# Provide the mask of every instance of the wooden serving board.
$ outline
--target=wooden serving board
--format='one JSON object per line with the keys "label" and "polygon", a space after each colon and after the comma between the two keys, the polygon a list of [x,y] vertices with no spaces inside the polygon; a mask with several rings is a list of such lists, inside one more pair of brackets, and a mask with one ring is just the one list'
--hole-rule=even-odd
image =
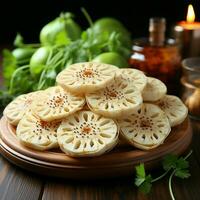
{"label": "wooden serving board", "polygon": [[57,149],[49,151],[42,152],[30,149],[22,145],[18,140],[15,134],[15,128],[9,124],[5,117],[2,117],[0,121],[0,152],[4,157],[13,163],[27,170],[35,172],[44,175],[66,178],[79,179],[91,179],[112,177],[132,175],[134,172],[134,168],[137,164],[145,162],[145,168],[152,169],[159,165],[164,155],[171,153],[179,155],[185,152],[191,143],[192,137],[192,131],[188,117],[181,125],[173,128],[170,134],[163,144],[156,148],[148,151],[143,151],[130,146],[123,145],[115,147],[115,149],[108,153],[98,157],[88,158],[73,158],[68,156]]}

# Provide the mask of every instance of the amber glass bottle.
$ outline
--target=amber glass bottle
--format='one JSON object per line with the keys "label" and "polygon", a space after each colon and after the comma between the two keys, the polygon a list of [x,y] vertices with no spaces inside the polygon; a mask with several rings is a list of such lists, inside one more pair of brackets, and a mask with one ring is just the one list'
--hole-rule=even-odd
{"label": "amber glass bottle", "polygon": [[132,54],[130,58],[129,63],[131,67],[139,69],[145,72],[146,75],[155,77],[163,81],[167,85],[168,89],[168,93],[174,94],[178,94],[180,88],[181,66],[181,58],[178,47],[174,39],[165,39],[166,22],[164,18],[151,18],[149,22],[149,38],[139,38],[134,41],[132,49]]}

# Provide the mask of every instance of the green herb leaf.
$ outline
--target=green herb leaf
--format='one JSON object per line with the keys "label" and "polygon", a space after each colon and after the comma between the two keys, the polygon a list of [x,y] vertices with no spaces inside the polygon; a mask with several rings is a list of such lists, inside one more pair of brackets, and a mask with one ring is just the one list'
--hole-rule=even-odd
{"label": "green herb leaf", "polygon": [[63,29],[63,31],[61,31],[56,35],[55,40],[55,45],[68,45],[71,41],[69,37],[67,37],[66,33]]}
{"label": "green herb leaf", "polygon": [[9,102],[13,100],[15,96],[8,93],[9,92],[5,90],[1,90],[1,87],[0,90],[0,110],[2,110]]}
{"label": "green herb leaf", "polygon": [[151,180],[152,182],[152,178],[151,175],[148,175],[143,183],[139,186],[139,190],[145,194],[147,194],[151,191],[152,185]]}
{"label": "green herb leaf", "polygon": [[163,166],[164,170],[168,171],[168,170],[176,168],[176,163],[178,159],[179,158],[175,155],[170,154],[166,156],[165,156],[162,165],[163,163]]}
{"label": "green herb leaf", "polygon": [[20,47],[24,46],[23,38],[20,33],[17,33],[17,34],[14,41],[14,46],[19,47]]}
{"label": "green herb leaf", "polygon": [[176,161],[176,163],[175,176],[176,176],[183,179],[186,178],[188,178],[190,175],[188,168],[189,166],[189,162],[182,157],[180,158]]}
{"label": "green herb leaf", "polygon": [[192,151],[190,151],[184,158],[182,157],[178,158],[178,156],[170,154],[170,155],[165,156],[165,157],[162,164],[163,164],[163,168],[165,169],[165,172],[161,175],[153,179],[152,178],[150,174],[146,176],[145,168],[143,163],[137,166],[136,167],[136,172],[135,185],[140,188],[138,189],[141,191],[145,194],[149,193],[151,189],[152,185],[152,183],[157,181],[163,178],[164,177],[171,171],[171,173],[169,179],[169,183],[168,183],[171,199],[175,199],[172,188],[172,179],[174,175],[179,178],[184,179],[190,177],[190,174],[188,169],[189,165],[189,163],[186,159],[192,154]]}
{"label": "green herb leaf", "polygon": [[189,167],[189,162],[182,157],[180,158],[176,161],[176,168],[179,169],[185,169]]}
{"label": "green herb leaf", "polygon": [[[189,162],[182,157],[179,158],[175,155],[169,155],[165,157],[163,163],[163,168],[167,171],[171,169],[174,169],[175,170],[175,174],[176,176],[181,178],[185,178],[189,177],[189,171],[187,169],[189,166]],[[185,171],[185,175],[184,173]]]}
{"label": "green herb leaf", "polygon": [[138,188],[139,186],[139,190],[146,194],[150,192],[152,185],[151,183],[152,179],[151,175],[146,176],[144,165],[145,164],[141,164],[137,166],[136,167],[136,173],[135,184]]}
{"label": "green herb leaf", "polygon": [[191,174],[190,174],[188,169],[179,169],[181,170],[176,170],[175,175],[176,176],[183,179],[190,177]]}
{"label": "green herb leaf", "polygon": [[12,55],[11,51],[7,50],[9,49],[4,49],[3,52],[3,75],[5,82],[5,84],[8,88],[9,84],[9,83],[13,73],[17,67],[18,67],[16,58]]}
{"label": "green herb leaf", "polygon": [[146,175],[145,172],[144,164],[142,162],[140,165],[136,166],[136,176],[140,178],[145,178]]}
{"label": "green herb leaf", "polygon": [[33,86],[35,82],[36,81],[32,79],[29,69],[29,68],[28,64],[27,66],[22,66],[15,70],[12,75],[9,87],[9,91],[11,95],[17,95],[25,93],[32,91]]}

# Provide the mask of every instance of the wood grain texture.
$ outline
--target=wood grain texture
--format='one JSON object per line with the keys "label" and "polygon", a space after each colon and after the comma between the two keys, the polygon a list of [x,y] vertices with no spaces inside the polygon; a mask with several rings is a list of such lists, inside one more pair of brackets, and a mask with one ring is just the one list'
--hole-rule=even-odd
{"label": "wood grain texture", "polygon": [[40,180],[38,176],[32,176],[26,172],[20,169],[13,166],[8,162],[0,156],[0,199],[3,200],[38,200],[41,192],[42,184],[43,184],[41,180]]}
{"label": "wood grain texture", "polygon": [[80,182],[74,182],[72,181],[67,183],[62,181],[57,181],[55,184],[55,181],[49,181],[45,186],[43,195],[42,200],[53,200],[57,198],[63,200],[67,199],[86,200],[96,200],[103,199],[101,200],[108,199],[123,199],[123,198],[128,200],[131,199],[136,199],[137,195],[137,192],[133,184],[133,179],[117,179],[119,180],[107,181],[102,181]]}
{"label": "wood grain texture", "polygon": [[[170,197],[168,187],[168,177],[153,184],[152,192],[147,196],[144,195],[138,191],[134,185],[134,177],[129,178],[99,181],[83,182],[65,181],[50,179],[46,182],[43,195],[41,200],[54,200],[59,199],[63,200],[67,199],[84,200],[102,200],[106,199],[113,200],[170,200]],[[185,180],[174,178],[172,183],[174,194],[177,200],[199,200],[200,179],[199,166],[195,159],[194,155],[190,158],[191,172],[191,176],[189,179]],[[157,171],[151,172],[155,177],[162,173],[162,169]]]}
{"label": "wood grain texture", "polygon": [[17,165],[23,168],[45,175],[51,174],[51,176],[63,177],[75,179],[93,179],[105,177],[111,177],[133,175],[133,167],[141,162],[145,163],[148,169],[158,166],[163,157],[167,154],[172,153],[179,155],[183,153],[187,148],[191,141],[192,135],[190,124],[188,118],[180,125],[173,128],[170,134],[162,145],[154,149],[148,151],[144,151],[128,146],[118,147],[106,154],[98,157],[88,158],[73,158],[60,151],[48,151],[40,152],[26,147],[20,143],[15,134],[15,129],[7,121],[5,117],[3,117],[0,122],[0,131],[1,135],[0,144],[0,150],[3,155]]}

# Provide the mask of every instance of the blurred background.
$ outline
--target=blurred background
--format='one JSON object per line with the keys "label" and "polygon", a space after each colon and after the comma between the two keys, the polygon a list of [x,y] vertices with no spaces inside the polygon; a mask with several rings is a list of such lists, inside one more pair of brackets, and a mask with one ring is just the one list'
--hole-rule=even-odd
{"label": "blurred background", "polygon": [[[183,59],[200,55],[200,0],[39,0],[8,0],[1,2],[0,21],[1,26],[0,31],[0,87],[2,84],[3,90],[0,89],[0,106],[4,106],[14,98],[21,94],[33,91],[47,88],[55,84],[55,79],[57,74],[66,67],[73,63],[89,61],[112,64],[121,67],[132,67],[143,71],[149,76],[155,77],[163,81],[167,86],[169,94],[174,94],[182,97],[183,100],[188,106],[194,108],[189,112],[191,113],[198,108],[200,110],[200,103],[195,108],[193,99],[200,100],[200,59],[186,62],[185,69],[182,66]],[[42,33],[43,37],[39,42],[39,33],[44,26],[59,16],[61,12],[72,12],[75,16],[74,20],[85,30],[89,27],[88,22],[81,11],[81,7],[85,8],[94,22],[98,19],[105,17],[111,17],[121,21],[131,34],[131,39],[125,28],[120,26],[119,30],[111,23],[106,28],[96,29],[91,35],[91,29],[86,31],[80,39],[81,32],[75,39],[68,38],[67,32],[72,28],[64,30],[64,45],[58,48],[54,46],[59,38],[63,43],[62,30],[57,27],[62,27],[63,21],[60,25],[53,28],[49,28]],[[165,35],[165,20],[159,19],[159,27],[155,19],[154,27],[149,34],[149,19],[153,17],[165,17],[167,24]],[[176,36],[174,40],[167,40],[164,38],[172,36],[172,29]],[[22,37],[17,37],[14,50],[13,43],[17,33],[21,33]],[[147,40],[140,40],[135,38],[147,37]],[[189,21],[185,22],[187,13],[189,14]],[[54,30],[59,30],[59,33],[54,34]],[[2,51],[5,47],[12,51],[7,50]],[[29,44],[29,47],[21,43]],[[33,45],[29,43],[41,43]],[[198,116],[200,119],[200,112],[198,112]],[[190,3],[190,13],[188,7]],[[19,40],[23,37],[24,41]],[[193,13],[192,4],[194,8]]]}
{"label": "blurred background", "polygon": [[[200,12],[198,12],[200,5],[198,0],[166,0],[162,1],[148,0],[107,0],[39,0],[24,1],[18,0],[14,1],[9,0],[1,2],[0,21],[1,26],[0,31],[0,45],[12,44],[17,31],[21,33],[25,39],[25,42],[37,42],[38,38],[39,32],[44,25],[58,16],[61,11],[69,11],[74,13],[76,17],[76,21],[84,28],[88,27],[88,23],[81,12],[80,8],[83,7],[88,11],[94,21],[99,18],[106,16],[114,17],[120,20],[131,32],[133,38],[148,35],[148,21],[150,17],[157,16],[162,16],[166,18],[168,27],[169,27],[176,22],[185,19],[188,4],[193,4],[196,15],[196,20],[200,20]],[[170,29],[168,28],[168,35]]]}

